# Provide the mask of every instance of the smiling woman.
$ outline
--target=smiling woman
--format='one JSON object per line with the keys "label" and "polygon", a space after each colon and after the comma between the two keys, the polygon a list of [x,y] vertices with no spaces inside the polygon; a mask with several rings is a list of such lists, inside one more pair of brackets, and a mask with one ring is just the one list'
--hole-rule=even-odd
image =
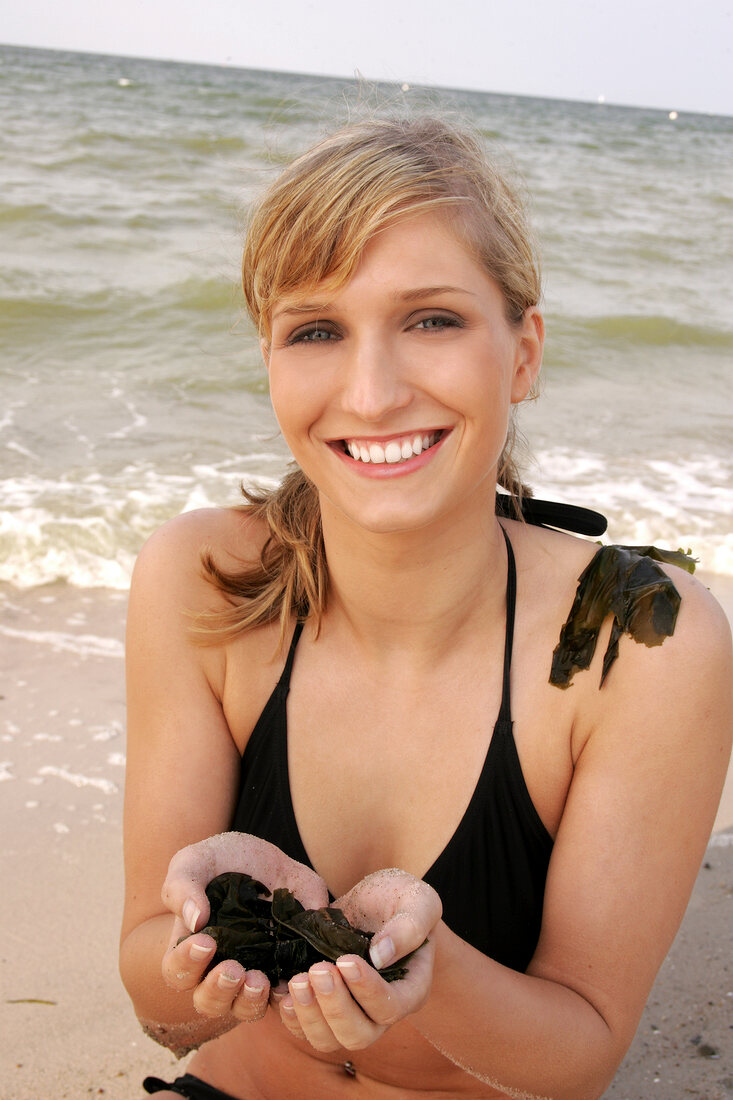
{"label": "smiling woman", "polygon": [[[347,1089],[368,1100],[515,1096],[586,1100],[602,1095],[630,1042],[652,982],[681,919],[714,817],[731,744],[731,644],[724,617],[708,593],[683,571],[626,554],[668,596],[672,614],[662,633],[648,628],[649,611],[609,547],[610,588],[635,612],[628,628],[602,590],[578,668],[592,666],[565,692],[549,681],[552,656],[566,618],[584,639],[574,602],[577,583],[597,557],[596,545],[521,518],[525,491],[511,461],[512,409],[533,390],[544,344],[538,267],[521,207],[473,137],[434,120],[368,122],[334,134],[286,169],[252,214],[244,254],[244,293],[260,336],[274,410],[297,465],[280,486],[235,509],[190,513],[163,527],[144,547],[133,578],[128,629],[129,716],[125,840],[127,885],[121,952],[122,975],[145,1030],[179,1054],[198,1048],[186,1075],[170,1085],[149,1078],[147,1091],[196,1099],[283,1100],[296,1095],[341,1098]],[[367,934],[369,959],[348,953],[316,962],[277,987],[245,958],[220,958],[208,929],[210,882],[228,872],[243,872],[278,912],[285,891],[326,923],[344,918]],[[409,955],[405,976],[388,983],[378,972]],[[609,643],[602,690],[594,643]],[[515,510],[495,505],[497,485],[514,496]]]}

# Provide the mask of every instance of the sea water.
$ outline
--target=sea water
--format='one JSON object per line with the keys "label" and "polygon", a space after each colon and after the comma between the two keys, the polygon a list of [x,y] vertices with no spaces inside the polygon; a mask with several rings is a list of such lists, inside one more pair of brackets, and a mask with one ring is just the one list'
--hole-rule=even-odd
{"label": "sea water", "polygon": [[0,47],[0,579],[25,588],[59,579],[84,587],[126,588],[135,555],[149,533],[170,516],[195,506],[237,503],[240,482],[274,485],[289,458],[271,413],[256,337],[244,314],[238,274],[243,222],[250,200],[290,157],[328,129],[368,107],[440,112],[472,123],[528,190],[543,257],[548,337],[543,395],[522,412],[520,424],[531,448],[525,472],[537,495],[595,506],[608,515],[610,541],[691,547],[705,570],[733,575],[732,367],[733,118],[693,115],[467,92],[363,85],[351,81],[215,67]]}

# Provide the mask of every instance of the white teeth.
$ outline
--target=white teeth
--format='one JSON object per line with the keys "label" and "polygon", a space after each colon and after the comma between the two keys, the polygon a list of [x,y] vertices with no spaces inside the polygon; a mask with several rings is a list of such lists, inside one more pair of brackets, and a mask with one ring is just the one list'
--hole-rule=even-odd
{"label": "white teeth", "polygon": [[411,438],[405,438],[401,440],[390,440],[384,445],[377,443],[361,443],[354,440],[345,441],[346,449],[353,459],[364,462],[371,462],[377,464],[395,464],[421,454],[424,450],[428,449],[438,441],[440,433],[418,434]]}

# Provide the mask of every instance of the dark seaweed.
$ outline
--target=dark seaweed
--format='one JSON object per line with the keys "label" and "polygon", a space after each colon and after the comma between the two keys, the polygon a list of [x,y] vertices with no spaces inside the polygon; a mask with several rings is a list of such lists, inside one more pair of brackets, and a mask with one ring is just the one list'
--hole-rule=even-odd
{"label": "dark seaweed", "polygon": [[[334,961],[343,954],[357,954],[371,964],[368,951],[373,934],[354,928],[338,907],[328,907],[307,911],[288,889],[278,888],[272,895],[264,885],[245,873],[227,872],[214,878],[205,889],[211,909],[208,925],[200,930],[216,940],[217,948],[209,969],[225,959],[234,959],[246,969],[263,971],[272,985],[288,980],[323,959]],[[407,973],[404,959],[378,972],[387,982],[403,979]]]}
{"label": "dark seaweed", "polygon": [[652,547],[630,547],[610,545],[601,547],[580,577],[574,602],[553,654],[550,683],[562,688],[569,686],[576,671],[588,669],[594,655],[601,626],[609,614],[613,616],[610,639],[604,656],[600,686],[602,686],[617,655],[621,633],[628,633],[635,641],[650,646],[659,645],[674,632],[680,599],[676,586],[656,562],[672,563],[694,572],[695,560],[681,551],[665,551]]}

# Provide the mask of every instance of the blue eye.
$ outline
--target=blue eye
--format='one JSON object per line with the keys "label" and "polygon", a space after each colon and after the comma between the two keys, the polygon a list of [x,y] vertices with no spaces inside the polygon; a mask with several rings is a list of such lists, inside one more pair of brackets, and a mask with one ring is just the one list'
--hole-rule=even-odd
{"label": "blue eye", "polygon": [[459,327],[459,321],[455,318],[443,315],[436,315],[423,318],[416,322],[415,327],[427,331],[440,331],[447,328]]}
{"label": "blue eye", "polygon": [[298,330],[292,335],[288,341],[289,344],[306,343],[328,342],[336,335],[329,329],[318,325],[314,325],[310,327]]}

